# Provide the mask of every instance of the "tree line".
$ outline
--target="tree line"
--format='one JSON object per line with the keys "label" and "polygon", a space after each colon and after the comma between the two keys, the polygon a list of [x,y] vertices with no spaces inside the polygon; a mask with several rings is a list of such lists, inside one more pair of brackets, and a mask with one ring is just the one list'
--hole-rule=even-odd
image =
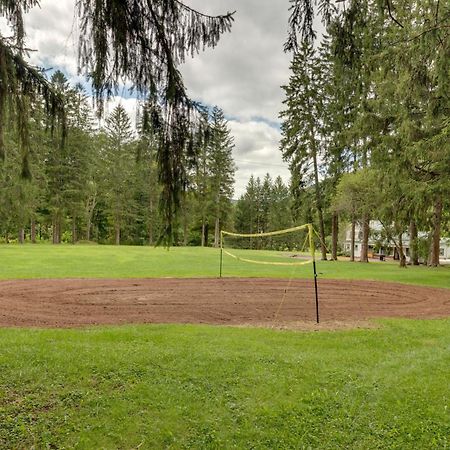
{"label": "tree line", "polygon": [[[450,14],[448,2],[409,0],[293,0],[285,50],[293,53],[291,78],[285,88],[281,150],[292,171],[293,216],[300,222],[314,221],[321,237],[322,255],[326,259],[325,239],[331,237],[333,259],[337,254],[337,239],[340,219],[349,220],[354,231],[358,221],[363,229],[362,261],[367,261],[370,219],[378,219],[399,253],[401,264],[406,265],[402,237],[407,229],[412,237],[412,261],[418,263],[416,247],[418,229],[429,233],[429,265],[439,265],[439,240],[448,227],[449,171]],[[160,210],[153,225],[146,225],[149,241],[151,228],[158,235],[188,241],[189,217],[200,217],[199,242],[205,244],[227,217],[206,194],[200,151],[209,139],[202,107],[188,98],[178,67],[187,55],[217,44],[221,34],[230,30],[234,14],[213,17],[200,13],[178,1],[125,1],[120,9],[103,0],[94,3],[84,0],[77,3],[80,18],[79,73],[88,74],[100,114],[104,99],[111,95],[125,77],[130,80],[138,93],[147,99],[138,138],[118,146],[124,151],[139,141],[145,150],[132,150],[136,163],[151,154],[157,168]],[[67,108],[64,83],[48,83],[40,70],[27,64],[23,14],[39,3],[35,0],[0,1],[0,14],[6,18],[14,34],[11,38],[0,35],[0,158],[3,162],[1,210],[4,228],[20,230],[18,238],[25,233],[28,221],[31,238],[35,240],[36,224],[45,223],[55,242],[62,240],[70,223],[72,240],[83,234],[132,241],[143,234],[130,231],[135,206],[125,212],[117,187],[117,199],[106,195],[104,185],[87,175],[97,164],[86,163],[79,143],[92,136],[99,151],[92,152],[95,162],[121,157],[112,151],[114,139],[105,132],[84,133],[81,114],[74,105]],[[318,12],[327,31],[327,38],[318,46],[313,19]],[[127,194],[134,191],[133,206],[146,197],[128,177],[122,184]],[[77,194],[89,186],[98,193],[88,202]],[[17,177],[28,179],[33,172],[38,175],[28,185],[17,181]],[[119,175],[111,168],[101,167],[100,174]],[[156,157],[148,148],[155,145]],[[72,177],[76,166],[81,174]],[[145,166],[151,172],[154,163]]]}
{"label": "tree line", "polygon": [[383,226],[383,231],[400,256],[400,265],[407,266],[403,238],[407,231],[411,238],[411,262],[418,265],[418,230],[428,233],[428,265],[439,266],[439,241],[449,228],[450,182],[450,31],[448,24],[450,6],[449,2],[397,1],[345,1],[341,7],[322,0],[320,10],[327,32],[321,40],[316,39],[306,12],[315,13],[309,0],[293,0],[292,28],[286,48],[293,51],[290,82],[284,88],[285,96],[282,123],[281,150],[284,158],[290,165],[295,208],[305,222],[313,219],[321,236],[322,258],[327,259],[325,241],[331,236],[332,258],[337,258],[339,220],[351,222],[353,260],[356,223],[362,226],[362,241],[361,262],[367,262],[371,220],[378,220]]}
{"label": "tree line", "polygon": [[[127,80],[137,96],[147,100],[153,128],[156,132],[158,177],[161,188],[160,214],[164,225],[163,235],[167,245],[172,242],[181,210],[181,202],[188,182],[189,163],[196,156],[192,154],[192,131],[200,126],[203,114],[201,105],[189,98],[180,72],[178,68],[187,56],[191,57],[203,50],[217,45],[222,34],[230,31],[234,18],[232,13],[213,16],[198,11],[178,0],[124,0],[120,2],[80,0],[75,3],[78,31],[78,72],[89,80],[93,100],[99,115],[104,114],[104,104]],[[4,161],[5,151],[4,143],[9,128],[13,125],[17,128],[16,140],[21,154],[21,177],[31,178],[30,161],[33,148],[34,104],[38,101],[44,109],[49,128],[58,130],[63,146],[68,125],[64,98],[45,77],[45,70],[31,65],[28,60],[30,50],[26,44],[26,30],[24,16],[33,8],[39,7],[39,0],[0,0],[0,16],[8,26],[6,36],[0,31],[0,164]]]}
{"label": "tree line", "polygon": [[[158,206],[163,188],[158,171],[158,134],[149,115],[150,108],[146,103],[140,112],[136,129],[123,106],[119,105],[108,115],[101,127],[93,114],[89,99],[81,85],[70,86],[62,72],[56,71],[51,78],[50,85],[63,101],[66,114],[64,137],[61,128],[54,126],[53,133],[47,129],[51,126],[42,101],[30,103],[30,121],[29,125],[30,149],[27,155],[31,178],[21,177],[24,156],[19,141],[19,129],[12,120],[4,135],[4,160],[0,174],[0,231],[3,242],[49,240],[56,244],[63,242],[94,241],[102,243],[156,244],[164,235],[164,218]],[[235,166],[232,158],[233,140],[222,110],[217,107],[210,109],[202,108],[201,126],[191,130],[192,160],[182,162],[186,168],[186,185],[181,200],[181,213],[174,229],[176,243],[207,245],[211,242],[217,244],[220,227],[229,220],[234,181]]]}

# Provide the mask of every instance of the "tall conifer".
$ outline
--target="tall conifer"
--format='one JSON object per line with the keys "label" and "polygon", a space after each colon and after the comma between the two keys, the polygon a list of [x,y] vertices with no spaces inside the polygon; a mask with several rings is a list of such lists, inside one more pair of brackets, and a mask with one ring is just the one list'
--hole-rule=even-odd
{"label": "tall conifer", "polygon": [[292,73],[288,85],[283,87],[286,95],[284,102],[286,109],[279,114],[283,120],[281,148],[284,159],[290,163],[290,168],[294,180],[310,182],[314,186],[315,194],[315,207],[317,211],[322,259],[326,260],[325,231],[323,212],[323,193],[319,178],[319,168],[320,160],[323,156],[325,135],[324,134],[324,109],[325,97],[322,61],[317,57],[314,48],[305,43],[294,57],[291,67]]}

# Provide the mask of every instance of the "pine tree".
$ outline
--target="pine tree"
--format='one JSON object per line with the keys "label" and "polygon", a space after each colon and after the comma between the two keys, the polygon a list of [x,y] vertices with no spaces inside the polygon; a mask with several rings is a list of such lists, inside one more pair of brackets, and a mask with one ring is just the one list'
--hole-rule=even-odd
{"label": "pine tree", "polygon": [[104,151],[104,160],[105,164],[104,171],[105,176],[103,188],[108,211],[112,221],[114,232],[114,241],[117,246],[121,241],[121,235],[129,220],[133,211],[133,191],[132,187],[134,162],[132,146],[133,136],[131,121],[128,115],[122,105],[117,105],[107,119],[105,128],[106,140]]}
{"label": "pine tree", "polygon": [[[254,234],[259,232],[259,198],[260,183],[259,179],[255,179],[252,174],[246,186],[246,191],[239,199],[236,206],[236,210],[235,227],[237,232],[245,234]],[[245,245],[249,248],[255,248],[254,239],[250,238]]]}
{"label": "pine tree", "polygon": [[31,149],[30,130],[30,114],[33,104],[41,100],[51,121],[52,129],[57,121],[64,132],[64,102],[59,94],[46,79],[41,71],[26,62],[25,33],[23,14],[27,12],[33,7],[39,4],[38,0],[0,0],[0,16],[5,18],[13,33],[13,38],[6,38],[0,32],[0,161],[4,160],[5,155],[4,142],[4,135],[8,122],[15,122],[17,129],[18,143],[21,154],[21,174],[23,178],[30,178],[31,174],[29,161]]}
{"label": "pine tree", "polygon": [[194,136],[194,145],[196,149],[196,162],[193,177],[194,194],[193,196],[194,206],[193,208],[200,233],[200,245],[203,247],[208,245],[209,223],[208,213],[210,202],[209,179],[210,181],[210,166],[208,158],[209,152],[209,142],[211,138],[211,126],[209,122],[209,114],[206,108],[201,117],[200,125]]}
{"label": "pine tree", "polygon": [[66,157],[65,166],[68,179],[65,188],[64,201],[71,219],[72,225],[72,244],[78,240],[78,227],[82,221],[86,220],[86,227],[90,227],[90,216],[86,217],[86,205],[93,200],[93,182],[94,172],[97,164],[94,146],[93,123],[87,97],[82,86],[79,84],[69,90],[69,103],[66,108],[67,116],[67,125],[68,135],[66,143]]}
{"label": "pine tree", "polygon": [[266,173],[261,186],[260,195],[260,217],[261,215],[260,224],[260,228],[263,233],[270,231],[270,213],[272,202],[272,193],[273,183],[269,173]]}
{"label": "pine tree", "polygon": [[268,215],[268,231],[275,231],[289,228],[293,226],[292,211],[291,212],[292,202],[292,198],[288,187],[283,182],[282,177],[277,176],[271,188]]}
{"label": "pine tree", "polygon": [[[246,187],[245,193],[241,196],[236,205],[235,224],[235,228],[239,233],[252,234],[282,230],[293,226],[292,211],[292,196],[288,188],[279,176],[273,181],[268,173],[264,178],[263,182],[258,178],[251,176]],[[251,248],[283,249],[288,248],[292,248],[296,245],[292,236],[287,235],[276,238],[253,238],[242,241],[242,245]]]}
{"label": "pine tree", "polygon": [[[50,211],[52,223],[52,240],[54,244],[60,244],[62,239],[63,229],[65,219],[67,212],[67,207],[66,196],[69,180],[71,175],[69,170],[68,161],[69,156],[67,146],[60,145],[60,136],[56,134],[48,139],[47,152],[47,157],[46,172],[48,183],[48,207]],[[70,102],[70,87],[67,79],[63,73],[58,70],[52,75],[51,80],[52,88],[62,99],[64,109],[65,111]]]}
{"label": "pine tree", "polygon": [[233,194],[235,167],[234,161],[232,155],[232,151],[234,147],[233,139],[222,110],[216,106],[213,109],[211,117],[211,134],[207,149],[210,198],[215,227],[214,240],[214,246],[218,247],[220,243],[220,235],[221,225],[228,215],[231,207],[231,201]]}
{"label": "pine tree", "polygon": [[136,202],[138,206],[138,216],[144,228],[143,232],[147,237],[142,239],[147,241],[149,245],[154,245],[160,235],[161,229],[161,222],[157,207],[160,191],[158,179],[156,155],[157,151],[157,135],[148,120],[148,111],[144,105],[142,120],[139,127],[139,141],[136,147],[136,169],[137,197]]}
{"label": "pine tree", "polygon": [[322,259],[326,260],[325,233],[323,213],[323,195],[319,179],[319,160],[323,152],[324,131],[323,124],[324,102],[323,67],[313,48],[305,44],[294,57],[291,67],[292,74],[289,81],[289,85],[283,87],[287,98],[283,101],[287,108],[279,114],[283,120],[281,148],[284,159],[290,163],[290,168],[294,180],[303,180],[308,183],[311,176],[315,192],[315,205],[318,216],[319,231],[321,240]]}

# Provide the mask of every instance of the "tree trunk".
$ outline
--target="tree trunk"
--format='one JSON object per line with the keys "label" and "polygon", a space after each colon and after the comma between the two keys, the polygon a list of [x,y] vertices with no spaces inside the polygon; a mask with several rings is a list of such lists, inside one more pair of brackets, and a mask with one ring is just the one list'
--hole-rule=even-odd
{"label": "tree trunk", "polygon": [[149,210],[149,218],[148,237],[148,242],[150,246],[152,246],[154,241],[153,222],[153,201],[152,196],[150,193]]}
{"label": "tree trunk", "polygon": [[89,241],[90,241],[91,237],[91,218],[89,214],[87,218],[86,233],[86,240]]}
{"label": "tree trunk", "polygon": [[367,214],[364,214],[362,222],[362,226],[363,230],[361,249],[360,262],[368,263],[368,245],[369,235],[370,231],[369,218]]}
{"label": "tree trunk", "polygon": [[206,226],[205,218],[203,217],[202,218],[201,238],[201,247],[203,247],[205,246]]}
{"label": "tree trunk", "polygon": [[410,237],[410,263],[413,265],[419,265],[418,244],[418,234],[416,222],[413,219],[410,223],[410,227],[409,231]]}
{"label": "tree trunk", "polygon": [[204,240],[206,248],[208,246],[209,234],[209,225],[207,222],[205,225],[205,229]]}
{"label": "tree trunk", "polygon": [[393,260],[397,261],[401,259],[400,258],[397,246],[396,245],[394,249]]}
{"label": "tree trunk", "polygon": [[332,259],[336,261],[337,260],[338,242],[339,222],[338,215],[337,213],[333,213],[332,220]]}
{"label": "tree trunk", "polygon": [[23,227],[21,227],[18,232],[18,240],[19,244],[24,244],[25,238],[25,231]]}
{"label": "tree trunk", "polygon": [[217,248],[219,247],[220,243],[220,221],[219,217],[216,217],[215,224],[215,228],[214,243],[214,247]]}
{"label": "tree trunk", "polygon": [[214,242],[214,247],[217,248],[220,246],[220,194],[218,194],[216,200],[216,216],[215,223]]}
{"label": "tree trunk", "polygon": [[121,239],[120,232],[120,225],[116,224],[115,227],[115,245],[120,245],[120,237]]}
{"label": "tree trunk", "polygon": [[60,244],[61,242],[61,220],[62,219],[58,218],[57,225],[57,244]]}
{"label": "tree trunk", "polygon": [[352,219],[351,230],[351,242],[350,257],[350,261],[353,262],[355,261],[355,245],[356,223],[355,219]]}
{"label": "tree trunk", "polygon": [[319,178],[317,158],[317,142],[315,136],[314,124],[310,121],[309,127],[311,143],[311,147],[313,163],[314,175],[314,184],[316,201],[316,205],[318,213],[319,224],[320,244],[321,246],[322,260],[327,260],[326,248],[325,243],[325,236],[323,216],[322,205],[321,190],[320,192]]}
{"label": "tree trunk", "polygon": [[151,218],[149,222],[148,233],[148,243],[151,247],[154,243],[154,240],[153,225],[152,219]]}
{"label": "tree trunk", "polygon": [[322,260],[327,260],[327,253],[325,243],[325,238],[324,223],[322,207],[321,202],[321,196],[319,182],[318,177],[318,173],[317,158],[315,153],[313,158],[314,162],[315,182],[315,186],[316,204],[318,213],[319,225],[319,230]]}
{"label": "tree trunk", "polygon": [[92,227],[92,223],[94,211],[97,203],[97,199],[96,194],[93,194],[92,196],[88,198],[85,211],[86,211],[86,240],[89,241],[91,240]]}
{"label": "tree trunk", "polygon": [[183,245],[186,247],[188,243],[188,220],[187,215],[188,214],[184,213],[183,228]]}
{"label": "tree trunk", "polygon": [[77,232],[76,221],[76,217],[74,216],[72,220],[72,244],[75,244],[77,241]]}
{"label": "tree trunk", "polygon": [[31,231],[30,233],[31,241],[34,245],[36,242],[36,223],[34,219],[32,219],[31,222]]}
{"label": "tree trunk", "polygon": [[433,222],[432,239],[430,257],[429,266],[435,267],[439,267],[440,247],[441,227],[443,204],[442,199],[439,195],[434,203]]}
{"label": "tree trunk", "polygon": [[52,240],[53,244],[60,244],[60,234],[61,228],[60,219],[59,217],[55,217],[53,222],[52,233]]}
{"label": "tree trunk", "polygon": [[402,233],[400,233],[398,237],[398,248],[400,264],[400,267],[406,268],[406,256],[404,252],[403,244],[403,240]]}

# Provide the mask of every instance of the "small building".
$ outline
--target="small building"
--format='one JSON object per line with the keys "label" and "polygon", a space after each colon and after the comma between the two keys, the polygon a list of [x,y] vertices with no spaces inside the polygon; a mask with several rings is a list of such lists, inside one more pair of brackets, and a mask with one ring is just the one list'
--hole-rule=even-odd
{"label": "small building", "polygon": [[[370,221],[370,231],[368,245],[368,249],[369,257],[383,255],[392,257],[396,259],[398,258],[397,251],[393,242],[389,242],[384,235],[385,233],[382,224],[377,221]],[[440,259],[444,262],[450,259],[450,238],[442,238],[440,242]],[[362,229],[361,225],[357,223],[355,229],[355,258],[359,258],[361,254],[362,240]],[[345,233],[345,239],[342,247],[345,253],[350,254],[351,248],[351,226],[348,226]],[[410,253],[410,238],[409,233],[404,233],[402,236],[402,242],[405,254],[409,259]],[[418,234],[419,240],[425,241],[428,237],[427,233],[419,232]]]}

